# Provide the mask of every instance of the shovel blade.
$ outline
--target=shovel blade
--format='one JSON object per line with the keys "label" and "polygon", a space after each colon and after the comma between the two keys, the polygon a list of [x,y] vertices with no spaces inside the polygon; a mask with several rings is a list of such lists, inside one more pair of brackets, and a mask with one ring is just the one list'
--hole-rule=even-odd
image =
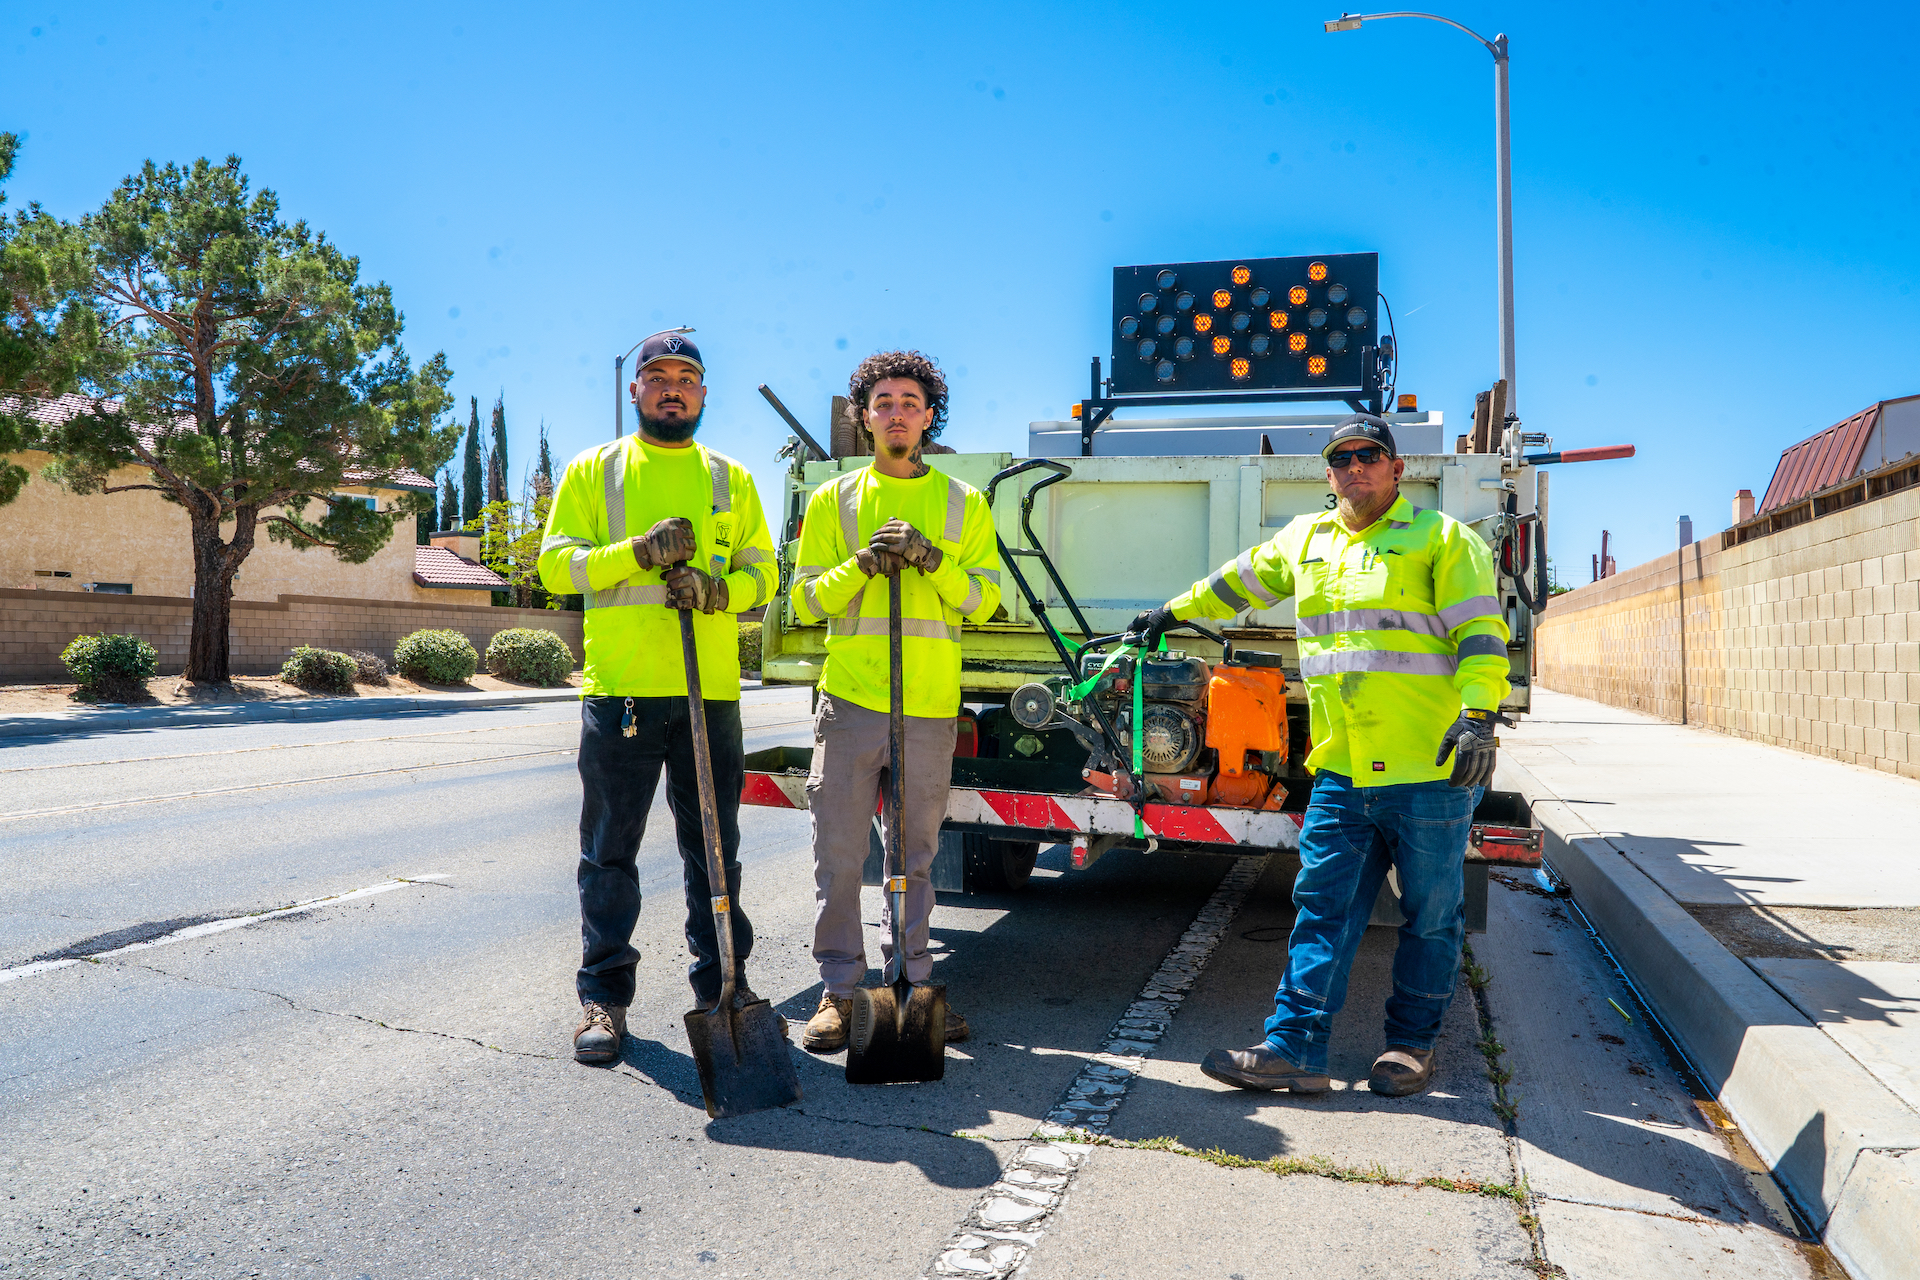
{"label": "shovel blade", "polygon": [[846,1082],[853,1084],[917,1083],[938,1081],[944,1077],[947,1001],[944,984],[897,985],[877,988],[859,988],[853,991],[846,1068]]}
{"label": "shovel blade", "polygon": [[762,999],[738,1009],[695,1009],[685,1014],[685,1025],[698,1071],[706,1112],[714,1119],[728,1118],[799,1102],[802,1093],[786,1039],[781,1033],[778,1016],[768,1001]]}

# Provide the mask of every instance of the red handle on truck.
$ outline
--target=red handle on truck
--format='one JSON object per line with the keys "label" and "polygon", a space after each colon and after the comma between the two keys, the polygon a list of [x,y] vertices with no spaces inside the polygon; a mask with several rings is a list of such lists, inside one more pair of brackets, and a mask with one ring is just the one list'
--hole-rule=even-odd
{"label": "red handle on truck", "polygon": [[1523,460],[1526,464],[1535,466],[1553,464],[1627,458],[1635,456],[1635,446],[1628,444],[1567,450],[1525,455]]}

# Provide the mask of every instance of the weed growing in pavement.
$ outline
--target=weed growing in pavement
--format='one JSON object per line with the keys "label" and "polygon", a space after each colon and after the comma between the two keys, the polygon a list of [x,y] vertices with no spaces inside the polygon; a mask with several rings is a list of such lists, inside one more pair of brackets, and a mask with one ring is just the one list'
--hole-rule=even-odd
{"label": "weed growing in pavement", "polygon": [[1223,1168],[1255,1170],[1281,1177],[1312,1176],[1350,1183],[1435,1189],[1456,1193],[1502,1199],[1524,1206],[1530,1194],[1524,1183],[1518,1184],[1436,1176],[1413,1177],[1391,1171],[1378,1163],[1363,1166],[1343,1165],[1323,1155],[1285,1156],[1256,1160],[1215,1148],[1200,1150],[1184,1146],[1177,1137],[1159,1137],[1136,1141],[1121,1140],[1090,1134],[1077,1134],[1049,1139],[1053,1141],[1076,1141],[1091,1145],[1164,1152],[1203,1161]]}
{"label": "weed growing in pavement", "polygon": [[1470,944],[1463,943],[1463,973],[1474,995],[1482,1037],[1476,1046],[1487,1062],[1486,1078],[1494,1085],[1495,1096],[1493,1110],[1506,1126],[1511,1138],[1518,1115],[1518,1094],[1509,1094],[1507,1086],[1514,1077],[1502,1059],[1506,1049],[1496,1036],[1492,1017],[1485,993],[1491,979],[1489,972],[1475,960]]}

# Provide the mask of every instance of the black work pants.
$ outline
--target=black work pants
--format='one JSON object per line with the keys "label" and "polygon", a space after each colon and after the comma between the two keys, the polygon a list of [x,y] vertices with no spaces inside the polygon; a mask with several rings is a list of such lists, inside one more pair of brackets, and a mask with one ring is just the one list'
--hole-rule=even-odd
{"label": "black work pants", "polygon": [[[632,1004],[639,953],[631,941],[642,906],[636,858],[664,764],[683,871],[686,911],[685,936],[693,957],[687,974],[698,1004],[708,1008],[718,997],[721,981],[687,699],[683,697],[632,698],[634,737],[622,735],[627,698],[602,696],[584,698],[578,766],[583,784],[578,881],[582,920],[583,957],[576,981],[580,1000],[621,1007]],[[704,703],[710,747],[737,965],[742,972],[753,943],[752,927],[740,904],[738,809],[744,774],[740,702],[709,700]]]}

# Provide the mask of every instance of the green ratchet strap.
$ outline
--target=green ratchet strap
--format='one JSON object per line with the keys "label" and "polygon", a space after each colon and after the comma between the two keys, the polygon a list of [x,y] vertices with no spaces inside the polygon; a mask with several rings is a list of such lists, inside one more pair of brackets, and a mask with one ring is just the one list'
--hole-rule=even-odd
{"label": "green ratchet strap", "polygon": [[[1144,672],[1138,659],[1145,657],[1145,651],[1138,646],[1121,645],[1109,653],[1099,669],[1087,679],[1063,691],[1063,700],[1077,702],[1087,697],[1116,662],[1129,655],[1136,657],[1136,669],[1132,684],[1132,717],[1131,721],[1132,771],[1136,779],[1142,779],[1144,770],[1143,697]],[[1135,804],[1135,837],[1143,839],[1147,836],[1139,805]],[[1154,652],[1165,651],[1166,641],[1164,635],[1159,638]]]}

